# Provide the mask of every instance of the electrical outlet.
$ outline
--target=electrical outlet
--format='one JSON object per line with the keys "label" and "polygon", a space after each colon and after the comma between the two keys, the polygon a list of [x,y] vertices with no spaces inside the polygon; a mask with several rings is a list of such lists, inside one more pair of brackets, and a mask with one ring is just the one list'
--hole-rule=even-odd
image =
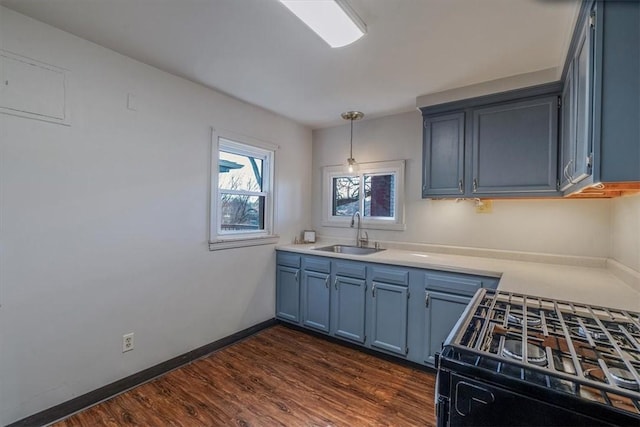
{"label": "electrical outlet", "polygon": [[134,332],[123,335],[122,340],[122,351],[123,353],[134,349]]}

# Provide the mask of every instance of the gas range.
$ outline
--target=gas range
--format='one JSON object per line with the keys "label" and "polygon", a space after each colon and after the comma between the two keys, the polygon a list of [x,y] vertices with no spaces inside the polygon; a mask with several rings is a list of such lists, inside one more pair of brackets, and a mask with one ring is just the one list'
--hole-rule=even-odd
{"label": "gas range", "polygon": [[[491,290],[480,289],[447,339],[438,361],[438,421],[440,425],[567,425],[581,424],[640,425],[640,313]],[[513,400],[517,396],[520,403],[515,410],[500,404]]]}

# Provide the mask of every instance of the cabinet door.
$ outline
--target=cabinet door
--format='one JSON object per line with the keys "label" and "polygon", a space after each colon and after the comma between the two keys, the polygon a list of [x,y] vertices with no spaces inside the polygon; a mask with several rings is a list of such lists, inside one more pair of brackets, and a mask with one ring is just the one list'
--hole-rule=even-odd
{"label": "cabinet door", "polygon": [[561,184],[559,189],[563,190],[570,186],[570,176],[575,160],[575,100],[574,96],[575,92],[574,88],[573,67],[573,61],[569,65],[562,95],[561,112],[561,142],[560,159],[559,163],[560,167],[559,174]]}
{"label": "cabinet door", "polygon": [[575,112],[576,116],[575,127],[575,149],[573,163],[568,169],[572,183],[577,183],[591,174],[591,162],[590,157],[592,144],[593,104],[593,80],[592,29],[588,18],[583,26],[573,62],[574,62]]}
{"label": "cabinet door", "polygon": [[396,285],[373,281],[371,293],[372,295],[371,331],[372,337],[371,342],[371,346],[386,350],[393,353],[404,355],[408,352],[407,344],[408,304],[408,290],[407,286]]}
{"label": "cabinet door", "polygon": [[464,128],[465,114],[461,112],[453,114],[431,117],[425,117],[424,122],[423,147],[423,197],[440,196],[458,196],[464,193]]}
{"label": "cabinet door", "polygon": [[334,322],[335,328],[334,335],[343,338],[359,343],[365,343],[365,314],[366,282],[362,279],[358,279],[339,276],[336,276],[334,283]]}
{"label": "cabinet door", "polygon": [[433,365],[435,362],[435,353],[440,351],[442,344],[461,316],[464,310],[470,301],[471,297],[450,294],[425,290],[425,326],[424,347],[425,362]]}
{"label": "cabinet door", "polygon": [[300,295],[299,276],[300,270],[296,268],[279,265],[277,265],[276,272],[276,317],[285,320],[297,323],[300,321]]}
{"label": "cabinet door", "polygon": [[472,154],[472,192],[476,197],[515,193],[540,193],[545,194],[556,193],[558,136],[557,131],[557,116],[558,100],[556,96],[506,103],[484,108],[478,108],[473,111]]}
{"label": "cabinet door", "polygon": [[329,274],[304,270],[303,273],[303,294],[302,298],[303,312],[303,325],[318,330],[329,333],[330,301]]}

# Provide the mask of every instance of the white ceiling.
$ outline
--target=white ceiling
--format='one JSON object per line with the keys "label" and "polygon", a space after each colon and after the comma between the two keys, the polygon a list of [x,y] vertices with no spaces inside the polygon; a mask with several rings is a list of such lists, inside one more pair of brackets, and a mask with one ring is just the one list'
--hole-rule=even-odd
{"label": "white ceiling", "polygon": [[353,109],[363,111],[370,118],[414,109],[417,96],[533,71],[562,66],[580,0],[350,0],[351,4],[367,25],[368,34],[350,46],[332,49],[276,0],[0,0],[5,6],[146,63],[283,115],[313,128],[342,124],[341,112]]}

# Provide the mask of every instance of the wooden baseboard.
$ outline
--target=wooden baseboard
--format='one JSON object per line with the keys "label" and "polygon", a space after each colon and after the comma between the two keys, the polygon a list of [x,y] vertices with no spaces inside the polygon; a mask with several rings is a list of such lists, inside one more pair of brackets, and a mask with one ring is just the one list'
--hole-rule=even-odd
{"label": "wooden baseboard", "polygon": [[42,426],[64,418],[72,414],[123,392],[146,382],[177,368],[250,336],[277,323],[276,319],[270,319],[233,334],[156,365],[117,381],[85,394],[10,424],[6,427],[13,427]]}

